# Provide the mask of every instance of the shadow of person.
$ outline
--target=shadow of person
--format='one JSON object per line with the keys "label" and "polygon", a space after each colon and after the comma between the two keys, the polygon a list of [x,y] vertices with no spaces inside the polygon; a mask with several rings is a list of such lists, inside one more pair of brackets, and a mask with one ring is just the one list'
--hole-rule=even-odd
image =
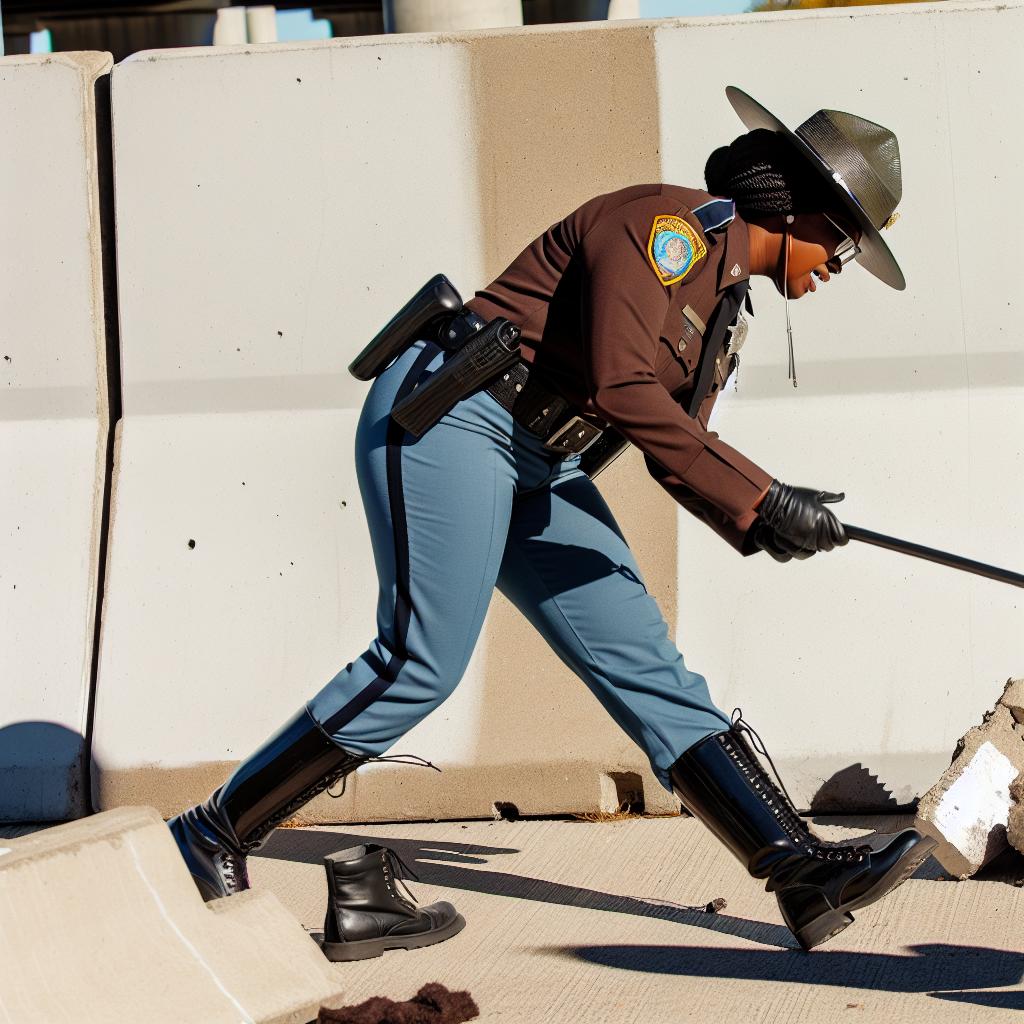
{"label": "shadow of person", "polygon": [[740,937],[759,944],[787,949],[797,948],[797,942],[783,925],[748,920],[720,913],[707,913],[704,908],[717,894],[709,893],[707,902],[699,906],[687,906],[653,898],[647,899],[621,895],[494,870],[488,870],[462,865],[488,865],[490,859],[520,852],[515,849],[466,844],[306,830],[278,829],[255,856],[301,863],[321,863],[326,855],[346,847],[374,843],[393,849],[422,882],[447,888],[611,913],[626,914],[681,924]]}
{"label": "shadow of person", "polygon": [[[1024,972],[1024,960],[1019,952],[949,944],[924,944],[909,947],[911,955],[899,954],[817,950],[811,956],[771,950],[725,949],[720,947],[612,945],[562,947],[548,947],[544,952],[613,968],[652,974],[779,982],[807,985],[839,986],[891,992],[930,993],[940,998],[958,999],[962,993],[954,990],[977,990],[1018,984]],[[1016,1000],[1021,993],[1005,993]]]}
{"label": "shadow of person", "polygon": [[23,720],[0,727],[0,822],[46,822],[65,821],[85,814],[86,803],[84,762],[84,741],[81,733],[54,722],[38,720]]}

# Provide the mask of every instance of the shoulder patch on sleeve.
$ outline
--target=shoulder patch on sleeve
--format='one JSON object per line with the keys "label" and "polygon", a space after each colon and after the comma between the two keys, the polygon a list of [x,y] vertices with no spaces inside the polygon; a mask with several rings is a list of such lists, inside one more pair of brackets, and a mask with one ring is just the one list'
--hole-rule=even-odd
{"label": "shoulder patch on sleeve", "polygon": [[654,218],[647,249],[648,258],[661,283],[667,287],[683,279],[687,273],[708,254],[705,244],[690,225],[683,219],[675,215],[659,215]]}

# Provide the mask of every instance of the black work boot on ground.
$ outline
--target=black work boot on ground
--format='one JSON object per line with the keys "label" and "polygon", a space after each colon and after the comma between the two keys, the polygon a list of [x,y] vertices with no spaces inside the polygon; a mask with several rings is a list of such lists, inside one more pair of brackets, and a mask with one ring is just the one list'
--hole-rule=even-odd
{"label": "black work boot on ground", "polygon": [[203,898],[208,901],[249,888],[245,857],[260,846],[273,829],[318,794],[368,760],[367,756],[354,754],[335,744],[304,707],[234,770],[232,776],[203,803],[186,810],[167,823]]}
{"label": "black work boot on ground", "polygon": [[[767,878],[766,890],[774,892],[785,923],[805,951],[815,947],[853,923],[852,911],[877,901],[912,874],[934,848],[936,842],[911,827],[893,835],[873,835],[871,845],[827,842],[812,834],[785,793],[775,785],[744,735],[753,731],[739,717],[729,730],[711,735],[686,751],[669,770],[674,790],[689,811],[702,821],[731,851],[755,878]],[[758,749],[768,755],[758,740]]]}
{"label": "black work boot on ground", "polygon": [[[416,907],[408,889],[401,881],[400,868],[412,875],[394,851],[378,845],[369,844],[336,852],[324,858],[327,877],[328,901],[322,940],[314,934],[328,960],[335,961],[351,961],[380,956],[387,950],[417,948],[433,944],[454,936],[464,928],[465,920],[450,903],[440,902],[421,907]],[[400,883],[410,899],[397,891]]]}

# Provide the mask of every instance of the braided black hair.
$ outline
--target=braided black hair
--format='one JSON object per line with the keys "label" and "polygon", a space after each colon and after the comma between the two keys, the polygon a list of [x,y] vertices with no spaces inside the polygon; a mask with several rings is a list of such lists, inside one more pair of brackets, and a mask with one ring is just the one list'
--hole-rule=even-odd
{"label": "braided black hair", "polygon": [[728,146],[717,148],[708,158],[705,169],[705,178],[709,193],[733,199],[741,216],[747,219],[759,215],[831,212],[837,209],[837,201],[825,181],[785,137],[766,129],[756,129],[737,138]]}

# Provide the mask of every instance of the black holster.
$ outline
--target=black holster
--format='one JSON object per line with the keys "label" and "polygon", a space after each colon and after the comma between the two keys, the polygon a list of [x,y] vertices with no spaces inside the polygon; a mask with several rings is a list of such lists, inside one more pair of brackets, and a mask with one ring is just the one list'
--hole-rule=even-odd
{"label": "black holster", "polygon": [[[438,274],[425,284],[385,326],[348,367],[359,380],[370,380],[378,375],[411,344],[420,339],[432,340],[453,354],[427,380],[392,409],[392,419],[418,438],[445,415],[457,402],[496,380],[519,360],[519,329],[505,318],[498,318],[487,323],[464,307],[459,293],[444,275]],[[629,444],[616,430],[608,429],[581,454],[581,469],[592,478],[602,472]]]}
{"label": "black holster", "polygon": [[411,433],[420,436],[446,414],[458,401],[490,383],[519,358],[519,329],[502,317],[487,323],[465,308],[458,292],[444,275],[438,274],[419,290],[372,340],[349,366],[350,372],[360,380],[369,380],[377,376],[417,339],[434,341],[453,354],[435,372],[392,410],[392,418]]}
{"label": "black holster", "polygon": [[461,296],[444,274],[438,274],[425,284],[377,334],[349,366],[350,372],[357,378],[365,381],[375,378],[403,351],[418,338],[436,338],[439,327],[449,318],[460,312],[463,307]]}

